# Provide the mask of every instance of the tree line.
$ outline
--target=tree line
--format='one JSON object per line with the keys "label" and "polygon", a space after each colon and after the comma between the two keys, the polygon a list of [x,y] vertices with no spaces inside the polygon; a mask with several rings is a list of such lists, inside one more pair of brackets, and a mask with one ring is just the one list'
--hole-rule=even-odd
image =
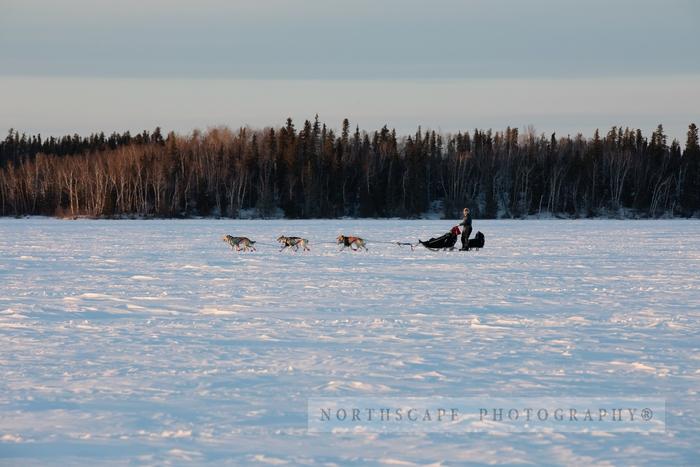
{"label": "tree line", "polygon": [[214,128],[185,135],[161,134],[160,128],[131,136],[130,132],[42,139],[41,135],[27,136],[12,129],[0,145],[0,216],[41,215],[111,217],[124,216],[165,217],[257,215],[263,217],[283,214],[290,218],[379,217],[416,217],[438,207],[445,217],[457,217],[462,207],[468,205],[479,218],[518,217],[543,214],[582,217],[623,214],[642,217],[691,216],[700,213],[700,150],[697,125],[690,124],[684,146],[674,139],[669,146],[662,124],[647,137],[638,129],[612,127],[606,134],[557,137],[513,128],[445,134],[419,129],[414,134],[401,136],[386,127],[370,132],[351,127],[347,118],[338,133],[321,123],[317,117],[297,129],[290,118],[281,128],[249,129]]}

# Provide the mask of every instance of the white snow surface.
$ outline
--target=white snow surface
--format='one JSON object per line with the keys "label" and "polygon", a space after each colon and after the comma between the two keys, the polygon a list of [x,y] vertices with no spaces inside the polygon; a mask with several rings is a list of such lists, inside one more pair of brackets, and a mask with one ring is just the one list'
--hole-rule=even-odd
{"label": "white snow surface", "polygon": [[[446,220],[249,220],[65,220],[32,218],[0,220],[0,465],[201,464],[345,465],[484,464],[619,465],[699,464],[700,455],[700,222],[679,220],[635,221],[594,220],[474,221],[474,228],[486,234],[486,248],[470,252],[434,252],[378,242],[414,241],[440,235],[458,222]],[[402,433],[307,433],[306,407],[309,397],[364,396],[400,397],[633,396],[666,398],[667,430],[666,434],[620,433]],[[281,234],[304,236],[310,240],[311,253],[278,252],[274,239]],[[340,252],[333,243],[340,232],[367,238],[369,252]],[[224,233],[258,240],[256,253],[235,253],[220,239]]]}

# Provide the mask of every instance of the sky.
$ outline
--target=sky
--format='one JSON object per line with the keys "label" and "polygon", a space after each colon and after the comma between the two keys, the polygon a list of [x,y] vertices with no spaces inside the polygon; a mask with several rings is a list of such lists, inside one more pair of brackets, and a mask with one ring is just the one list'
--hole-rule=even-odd
{"label": "sky", "polygon": [[700,123],[700,4],[697,0],[430,0],[359,0],[349,1],[323,0],[191,1],[175,0],[0,0],[0,130],[12,128],[29,133],[55,134],[152,129],[156,126],[183,133],[212,126],[279,126],[288,116],[300,122],[315,115],[336,129],[344,117],[367,130],[387,125],[407,134],[420,126],[448,132],[477,128],[534,127],[539,132],[590,135],[597,127],[604,131],[613,125],[639,127],[648,133],[661,122],[670,136],[683,140],[689,122]]}

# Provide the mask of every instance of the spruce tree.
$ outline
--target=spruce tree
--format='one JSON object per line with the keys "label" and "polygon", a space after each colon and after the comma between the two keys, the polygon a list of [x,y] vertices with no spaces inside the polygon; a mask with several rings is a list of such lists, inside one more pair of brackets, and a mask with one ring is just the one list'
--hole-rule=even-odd
{"label": "spruce tree", "polygon": [[686,144],[682,159],[682,165],[684,174],[681,199],[681,203],[685,212],[690,215],[695,213],[700,210],[700,146],[698,132],[698,127],[693,123],[689,125]]}

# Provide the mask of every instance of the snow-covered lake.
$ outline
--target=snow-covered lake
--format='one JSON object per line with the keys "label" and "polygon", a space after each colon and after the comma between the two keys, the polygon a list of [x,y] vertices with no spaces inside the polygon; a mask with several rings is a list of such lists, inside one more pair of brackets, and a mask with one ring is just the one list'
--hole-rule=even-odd
{"label": "snow-covered lake", "polygon": [[[377,242],[422,240],[446,232],[456,221],[343,220],[293,221],[171,220],[126,221],[0,219],[0,465],[125,463],[338,464],[462,464],[466,463],[603,464],[699,464],[700,449],[700,221],[477,221],[474,228],[486,234],[486,248],[471,253],[434,252]],[[307,400],[332,396],[445,397],[637,396],[666,398],[666,433],[369,433],[307,433]],[[305,253],[278,252],[273,240],[281,234],[308,237],[313,251]],[[339,252],[333,241],[340,232],[367,238],[369,253]],[[256,253],[237,254],[221,241],[222,234],[246,235],[259,241]]]}

